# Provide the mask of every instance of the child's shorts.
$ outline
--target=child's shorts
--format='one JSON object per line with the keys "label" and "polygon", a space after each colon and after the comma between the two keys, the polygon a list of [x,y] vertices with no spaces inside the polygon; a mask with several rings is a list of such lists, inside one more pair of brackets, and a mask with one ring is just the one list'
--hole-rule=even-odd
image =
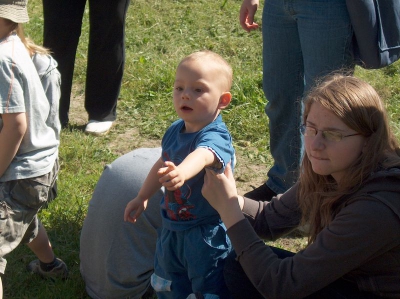
{"label": "child's shorts", "polygon": [[57,159],[51,172],[42,176],[33,178],[9,181],[0,183],[0,273],[4,273],[6,265],[6,261],[3,257],[8,253],[15,249],[21,243],[29,243],[35,238],[38,232],[38,223],[37,214],[42,207],[47,203],[49,199],[54,197],[53,190],[56,181],[59,165]]}

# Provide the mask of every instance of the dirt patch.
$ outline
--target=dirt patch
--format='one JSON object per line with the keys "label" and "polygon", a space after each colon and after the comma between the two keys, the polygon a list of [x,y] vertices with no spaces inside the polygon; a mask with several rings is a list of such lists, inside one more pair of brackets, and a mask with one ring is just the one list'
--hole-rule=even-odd
{"label": "dirt patch", "polygon": [[86,125],[87,121],[88,121],[88,117],[84,107],[84,95],[77,95],[77,93],[75,89],[74,91],[74,97],[75,98],[71,99],[70,106],[69,119],[70,117],[70,123],[76,124],[77,126],[81,126]]}
{"label": "dirt patch", "polygon": [[[122,155],[137,148],[153,148],[161,146],[161,140],[148,139],[141,136],[137,128],[132,128],[124,131],[115,136],[116,138],[110,142],[109,147],[112,151],[119,155]],[[115,125],[117,128],[118,124],[118,120]]]}

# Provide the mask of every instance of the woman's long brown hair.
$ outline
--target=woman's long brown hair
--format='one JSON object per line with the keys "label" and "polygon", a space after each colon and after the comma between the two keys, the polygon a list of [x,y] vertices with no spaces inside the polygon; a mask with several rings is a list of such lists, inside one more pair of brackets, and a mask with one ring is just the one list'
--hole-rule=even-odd
{"label": "woman's long brown hair", "polygon": [[339,75],[332,75],[310,92],[305,101],[305,108],[303,116],[303,124],[306,121],[312,105],[317,102],[332,112],[350,128],[368,139],[360,156],[346,172],[342,181],[336,182],[331,175],[319,175],[312,171],[312,167],[307,155],[303,157],[299,179],[300,183],[298,198],[300,207],[302,211],[302,224],[308,224],[310,228],[309,233],[309,244],[313,242],[320,231],[328,225],[343,206],[343,195],[350,194],[357,190],[370,175],[377,170],[400,165],[400,154],[399,145],[391,130],[384,104],[375,90],[367,83],[355,77]]}

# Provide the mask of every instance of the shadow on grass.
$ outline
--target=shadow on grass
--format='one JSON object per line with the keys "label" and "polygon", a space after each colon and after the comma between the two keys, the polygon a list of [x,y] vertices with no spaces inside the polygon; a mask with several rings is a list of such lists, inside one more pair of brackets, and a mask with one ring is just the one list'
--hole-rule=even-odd
{"label": "shadow on grass", "polygon": [[[79,257],[79,246],[80,232],[82,225],[82,219],[83,215],[76,215],[68,218],[66,214],[58,213],[61,211],[54,211],[51,216],[47,215],[46,228],[56,256],[62,259],[67,265],[69,269],[69,277],[65,280],[48,280],[31,273],[26,270],[26,265],[37,257],[26,246],[21,244],[12,252],[6,256],[7,262],[7,267],[5,273],[2,278],[3,282],[4,298],[85,298],[91,298],[86,294],[84,282],[80,274],[79,266],[80,262]],[[46,209],[42,213],[49,213]]]}
{"label": "shadow on grass", "polygon": [[66,130],[70,132],[75,131],[79,131],[84,132],[86,125],[87,124],[81,125],[77,124],[73,124],[69,123],[66,127],[63,127],[63,130]]}

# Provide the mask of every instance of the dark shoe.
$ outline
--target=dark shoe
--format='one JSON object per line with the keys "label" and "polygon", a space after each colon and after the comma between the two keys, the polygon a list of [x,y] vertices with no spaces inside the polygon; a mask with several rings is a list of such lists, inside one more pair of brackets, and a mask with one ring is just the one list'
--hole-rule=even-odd
{"label": "dark shoe", "polygon": [[31,272],[39,275],[45,278],[58,279],[66,279],[68,276],[68,269],[66,265],[61,259],[57,258],[57,260],[59,263],[58,265],[49,271],[43,271],[40,266],[40,262],[38,259],[31,262],[27,265],[27,270]]}
{"label": "dark shoe", "polygon": [[61,129],[65,129],[69,127],[69,122],[68,121],[66,122],[61,122]]}
{"label": "dark shoe", "polygon": [[265,183],[251,191],[248,192],[244,194],[244,198],[245,197],[258,201],[271,201],[272,197],[278,195],[265,184]]}
{"label": "dark shoe", "polygon": [[156,298],[156,293],[152,287],[151,284],[146,291],[146,293],[140,298],[143,299],[151,299]]}

